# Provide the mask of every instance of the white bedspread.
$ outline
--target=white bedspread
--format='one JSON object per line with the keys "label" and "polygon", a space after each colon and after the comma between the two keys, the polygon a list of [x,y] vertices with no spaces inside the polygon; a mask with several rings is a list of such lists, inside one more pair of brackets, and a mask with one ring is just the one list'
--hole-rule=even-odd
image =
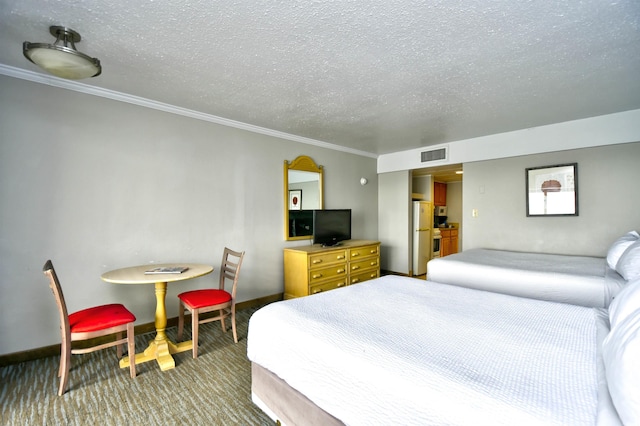
{"label": "white bedspread", "polygon": [[258,310],[249,321],[248,357],[279,376],[326,411],[350,425],[440,424],[463,425],[587,425],[596,423],[598,396],[596,334],[596,310],[573,305],[547,302],[467,289],[399,276],[386,276],[379,279],[312,296],[275,303]]}
{"label": "white bedspread", "polygon": [[613,270],[607,267],[605,258],[505,251],[485,249],[470,249],[463,252],[429,261],[427,268],[428,280],[471,288],[543,300],[575,304],[590,307],[608,307],[612,297],[619,291],[624,283],[624,279]]}

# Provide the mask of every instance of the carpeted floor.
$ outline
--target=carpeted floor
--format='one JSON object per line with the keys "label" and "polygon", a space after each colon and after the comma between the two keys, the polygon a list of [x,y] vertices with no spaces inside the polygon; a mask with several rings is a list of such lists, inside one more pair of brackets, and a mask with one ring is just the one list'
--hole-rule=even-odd
{"label": "carpeted floor", "polygon": [[[231,425],[274,425],[272,421],[252,403],[250,393],[251,383],[250,364],[246,356],[248,320],[256,308],[238,311],[237,320],[239,343],[234,345],[231,330],[223,334],[219,322],[201,325],[199,355],[194,361],[190,351],[175,355],[176,368],[162,372],[154,361],[138,365],[136,379],[129,378],[129,369],[118,369],[115,347],[85,355],[73,355],[68,390],[63,396],[57,396],[58,383],[57,372],[59,357],[51,357],[0,368],[0,425]],[[141,352],[156,333],[136,336],[136,352]],[[168,337],[175,342],[176,327],[167,329]]]}

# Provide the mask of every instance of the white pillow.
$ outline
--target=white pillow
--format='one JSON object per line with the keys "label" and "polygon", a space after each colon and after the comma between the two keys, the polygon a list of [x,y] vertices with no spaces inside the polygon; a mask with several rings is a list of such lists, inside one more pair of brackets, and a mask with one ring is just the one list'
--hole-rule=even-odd
{"label": "white pillow", "polygon": [[631,231],[616,240],[610,247],[607,253],[607,263],[611,269],[615,269],[618,262],[620,258],[626,249],[632,244],[640,238],[640,235],[635,231]]}
{"label": "white pillow", "polygon": [[614,297],[609,307],[609,317],[611,329],[612,329],[618,324],[622,322],[636,310],[640,309],[640,279],[634,279],[634,280],[625,285],[621,291]]}
{"label": "white pillow", "polygon": [[640,241],[639,239],[627,248],[621,256],[615,268],[618,273],[627,281],[640,277]]}
{"label": "white pillow", "polygon": [[640,358],[640,309],[628,317],[609,333],[603,343],[603,356],[605,367],[608,387],[613,403],[620,418],[625,425],[640,424],[640,393],[637,388],[640,381],[640,370],[637,366]]}

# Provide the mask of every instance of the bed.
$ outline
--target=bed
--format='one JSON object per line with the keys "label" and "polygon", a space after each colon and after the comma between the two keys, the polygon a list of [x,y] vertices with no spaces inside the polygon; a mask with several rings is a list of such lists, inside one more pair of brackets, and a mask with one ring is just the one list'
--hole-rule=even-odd
{"label": "bed", "polygon": [[532,253],[477,248],[440,258],[431,259],[427,265],[427,278],[432,281],[524,297],[572,304],[589,307],[607,307],[613,297],[623,286],[626,281],[617,271],[608,265],[606,258],[552,254]]}
{"label": "bed", "polygon": [[[625,413],[620,392],[610,394],[608,383],[616,383],[616,376],[608,377],[602,346],[610,332],[607,310],[510,296],[400,276],[385,276],[377,279],[316,295],[273,303],[256,311],[249,322],[247,355],[252,364],[252,400],[269,415],[287,425],[459,424],[619,425],[621,421],[610,395],[615,395]],[[638,380],[638,373],[629,374],[625,363],[619,378]]]}

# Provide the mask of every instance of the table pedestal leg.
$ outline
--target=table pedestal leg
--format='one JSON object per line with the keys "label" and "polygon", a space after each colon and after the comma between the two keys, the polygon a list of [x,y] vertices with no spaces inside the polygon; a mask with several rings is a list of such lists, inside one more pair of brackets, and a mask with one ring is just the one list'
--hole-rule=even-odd
{"label": "table pedestal leg", "polygon": [[[192,341],[187,341],[176,344],[170,341],[167,337],[165,332],[167,323],[165,302],[167,285],[167,282],[157,282],[155,286],[156,302],[155,325],[157,333],[155,339],[151,341],[143,353],[135,354],[135,363],[139,364],[153,360],[156,360],[162,371],[168,370],[175,367],[175,362],[171,354],[187,351],[192,349]],[[120,360],[120,368],[128,368],[130,363],[128,356]]]}

